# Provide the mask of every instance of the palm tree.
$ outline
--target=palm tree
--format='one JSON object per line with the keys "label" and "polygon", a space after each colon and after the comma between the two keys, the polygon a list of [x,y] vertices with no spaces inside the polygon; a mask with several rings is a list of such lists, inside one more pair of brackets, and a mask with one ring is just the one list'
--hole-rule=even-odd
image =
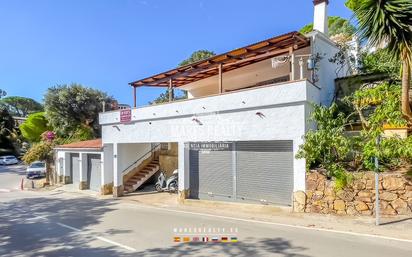
{"label": "palm tree", "polygon": [[395,59],[402,60],[402,88],[401,105],[402,113],[409,122],[412,123],[412,116],[411,107],[409,101],[409,94],[411,79],[412,53],[412,0],[362,0],[357,2],[353,9],[358,21],[358,34],[361,39],[366,39],[371,46],[379,46],[386,44],[388,49]]}

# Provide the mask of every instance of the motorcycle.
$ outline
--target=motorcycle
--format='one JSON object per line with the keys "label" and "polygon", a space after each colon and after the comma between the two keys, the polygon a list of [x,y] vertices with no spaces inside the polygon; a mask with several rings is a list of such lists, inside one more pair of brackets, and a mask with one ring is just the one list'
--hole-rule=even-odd
{"label": "motorcycle", "polygon": [[172,175],[168,178],[166,180],[166,176],[164,172],[162,170],[155,185],[155,190],[159,192],[165,192],[165,191],[169,192],[174,193],[178,191],[178,170],[175,170]]}

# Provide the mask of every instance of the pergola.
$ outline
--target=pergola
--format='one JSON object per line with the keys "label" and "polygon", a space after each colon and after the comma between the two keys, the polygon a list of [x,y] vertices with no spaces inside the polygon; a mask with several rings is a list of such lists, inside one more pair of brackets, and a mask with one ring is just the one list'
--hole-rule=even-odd
{"label": "pergola", "polygon": [[310,45],[310,40],[300,33],[295,31],[265,40],[243,47],[203,60],[180,67],[161,73],[139,80],[129,83],[133,87],[134,97],[134,107],[136,107],[136,88],[141,86],[162,87],[169,87],[169,101],[172,101],[173,88],[177,88],[190,83],[210,77],[218,75],[219,90],[222,94],[222,73],[232,70],[271,58],[287,53],[291,54],[296,50],[306,47]]}

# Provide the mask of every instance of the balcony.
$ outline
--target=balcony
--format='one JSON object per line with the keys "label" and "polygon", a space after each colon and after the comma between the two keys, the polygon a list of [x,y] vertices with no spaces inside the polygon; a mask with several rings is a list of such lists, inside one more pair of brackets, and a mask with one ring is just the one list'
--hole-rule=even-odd
{"label": "balcony", "polygon": [[285,137],[303,134],[306,126],[306,115],[305,106],[312,102],[319,102],[319,89],[307,80],[298,80],[224,93],[220,94],[137,108],[131,109],[131,121],[121,122],[120,111],[102,112],[99,117],[100,124],[102,125],[103,137],[106,142],[168,142],[210,140],[233,140],[251,138],[262,138]]}

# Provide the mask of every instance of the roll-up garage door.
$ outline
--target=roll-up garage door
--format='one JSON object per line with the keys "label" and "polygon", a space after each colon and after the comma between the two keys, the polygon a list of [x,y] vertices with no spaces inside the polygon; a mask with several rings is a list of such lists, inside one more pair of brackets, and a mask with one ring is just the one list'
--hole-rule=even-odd
{"label": "roll-up garage door", "polygon": [[70,157],[71,161],[70,168],[71,178],[72,176],[72,182],[77,189],[79,187],[80,179],[80,169],[79,154],[71,154]]}
{"label": "roll-up garage door", "polygon": [[100,191],[101,183],[101,158],[100,154],[89,154],[88,157],[88,163],[87,178],[89,189],[96,191]]}
{"label": "roll-up garage door", "polygon": [[229,144],[208,142],[206,143],[198,143],[192,144],[191,150],[189,150],[190,165],[190,194],[191,198],[199,199],[220,200],[231,200],[233,197],[233,176],[232,157],[233,155]]}
{"label": "roll-up garage door", "polygon": [[190,186],[190,197],[197,199],[224,200],[247,202],[259,202],[267,204],[272,204],[291,205],[292,201],[291,199],[293,191],[293,141],[239,141],[237,142],[212,142],[190,143],[188,147]]}
{"label": "roll-up garage door", "polygon": [[275,204],[290,205],[293,191],[293,146],[292,141],[243,141],[241,142],[236,142],[236,195],[237,201],[244,201],[259,202]]}

